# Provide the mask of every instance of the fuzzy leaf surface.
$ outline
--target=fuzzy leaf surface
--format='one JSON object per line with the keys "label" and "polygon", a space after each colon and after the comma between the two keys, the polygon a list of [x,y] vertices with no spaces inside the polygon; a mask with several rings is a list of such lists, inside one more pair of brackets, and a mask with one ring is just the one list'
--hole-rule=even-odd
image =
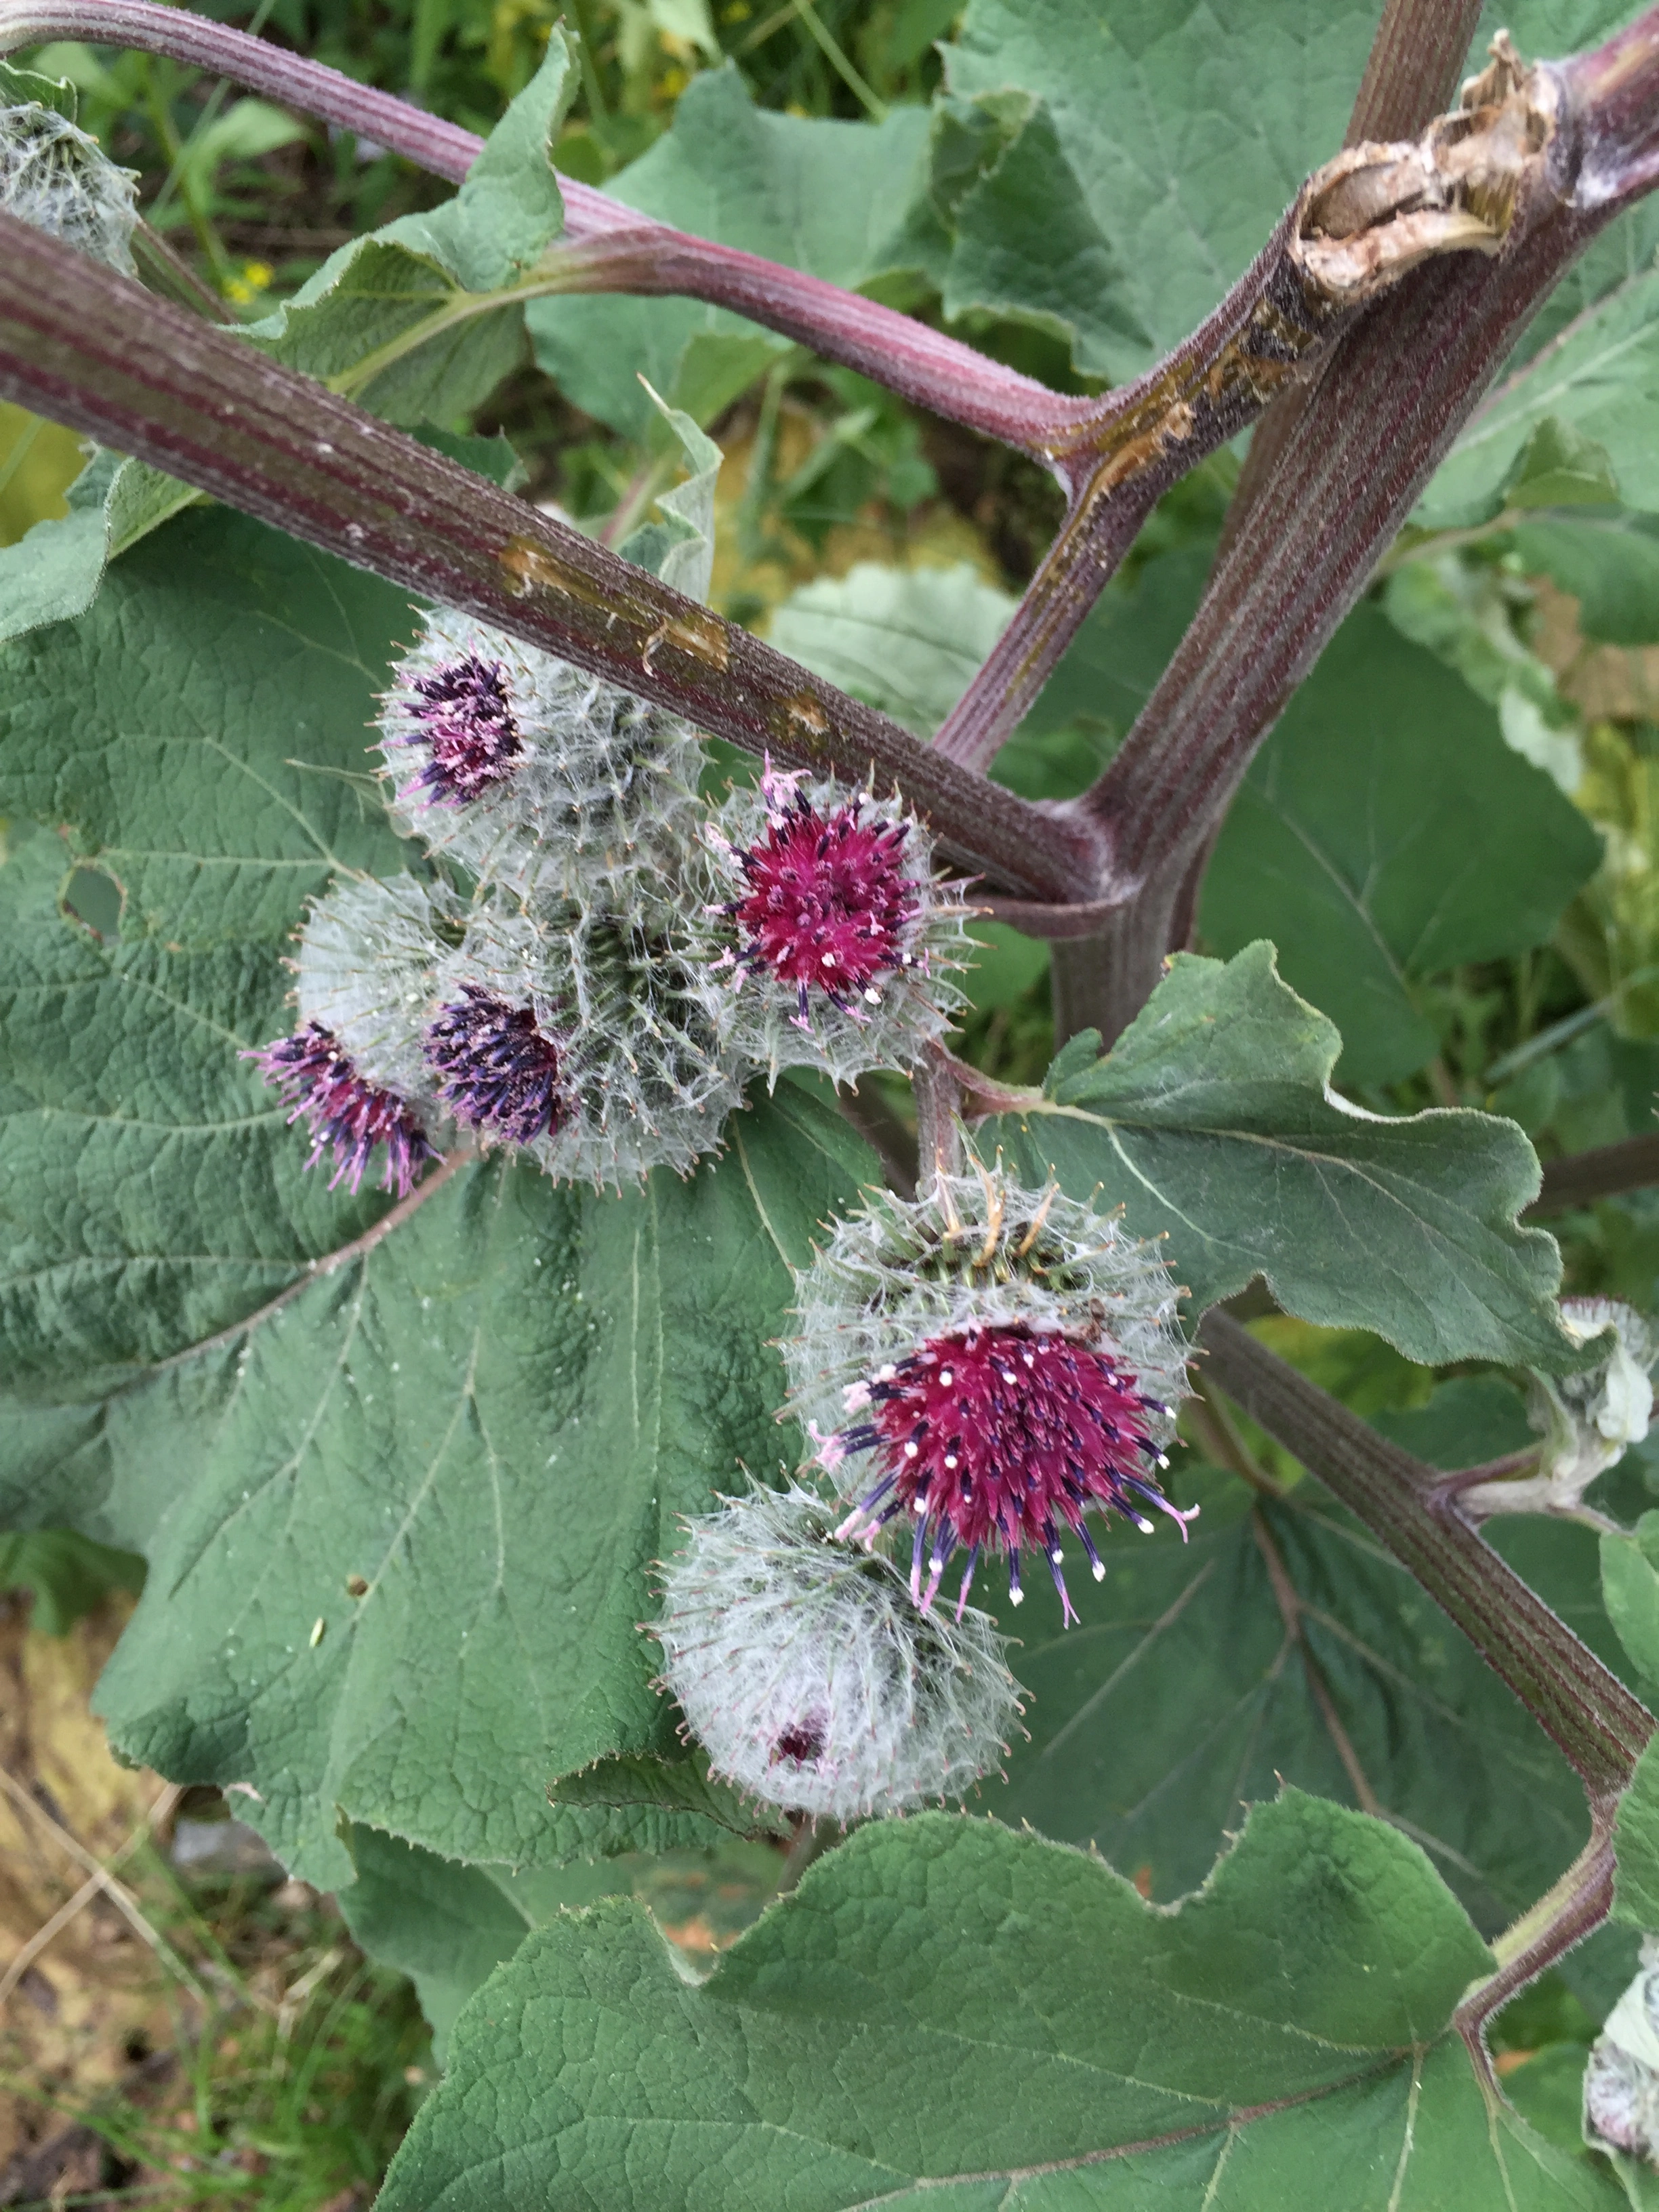
{"label": "fuzzy leaf surface", "polygon": [[797,590],[775,611],[767,632],[770,643],[843,690],[890,714],[921,737],[931,737],[957,702],[1006,627],[1016,604],[1009,595],[985,582],[965,562],[949,569],[902,569],[860,562],[841,578],[819,578]]}
{"label": "fuzzy leaf surface", "polygon": [[1121,1204],[1128,1228],[1143,1237],[1168,1234],[1168,1256],[1195,1316],[1261,1274],[1283,1310],[1328,1326],[1368,1328],[1423,1364],[1473,1357],[1570,1368],[1577,1358],[1553,1315],[1560,1261],[1553,1238],[1515,1222],[1540,1185],[1535,1155],[1516,1124],[1462,1109],[1383,1119],[1346,1106],[1328,1087],[1341,1041],[1334,1027],[1279,981],[1269,945],[1255,944],[1225,963],[1181,954],[1131,1027],[1103,1058],[1094,1034],[1073,1039],[1051,1068],[1040,1101],[981,1125],[977,1142],[988,1158],[997,1146],[1036,1185],[1051,1174],[1073,1195],[1105,1211]]}
{"label": "fuzzy leaf surface", "polygon": [[1656,460],[1655,427],[1659,422],[1659,274],[1649,270],[1607,295],[1573,327],[1503,385],[1468,427],[1426,489],[1413,520],[1433,528],[1454,528],[1481,523],[1497,514],[1524,466],[1527,444],[1551,420],[1603,448],[1613,468],[1617,495],[1632,508],[1659,510],[1659,460]]}
{"label": "fuzzy leaf surface", "polygon": [[[1177,1457],[1165,1481],[1176,1503],[1203,1506],[1184,1547],[1171,1528],[1147,1540],[1115,1521],[1095,1530],[1107,1575],[1096,1584],[1067,1545],[1066,1580],[1080,1620],[1067,1631],[1046,1577],[1032,1576],[1016,1613],[992,1571],[975,1578],[975,1596],[1020,1644],[1011,1662],[1033,1698],[1008,1765],[1008,1787],[984,1784],[981,1802],[1000,1820],[1099,1851],[1156,1901],[1173,1900],[1200,1883],[1245,1807],[1271,1798],[1281,1781],[1384,1815],[1422,1846],[1482,1932],[1493,1936],[1547,1889],[1582,1848],[1589,1832],[1581,1785],[1516,1699],[1412,1578],[1312,1480],[1298,1484],[1283,1501],[1259,1501],[1240,1483]],[[1599,1602],[1592,1532],[1525,1518],[1495,1527],[1498,1549],[1603,1657],[1625,1664]],[[1515,1395],[1495,1384],[1482,1434],[1504,1436],[1506,1410],[1527,1433]],[[1572,1962],[1595,1970],[1574,1981],[1589,2002],[1602,1995],[1601,1962],[1582,1951]]]}
{"label": "fuzzy leaf surface", "polygon": [[1437,1032],[1413,1002],[1415,981],[1464,963],[1504,957],[1547,940],[1568,901],[1600,865],[1600,839],[1553,782],[1504,744],[1495,713],[1438,659],[1403,637],[1379,609],[1362,605],[1346,622],[1256,757],[1230,811],[1205,878],[1201,921],[1206,939],[1224,955],[1271,936],[1285,981],[1334,1020],[1342,1035],[1341,1079],[1358,1084],[1389,1080],[1419,1068],[1437,1048]]}
{"label": "fuzzy leaf surface", "polygon": [[991,1824],[933,1814],[865,1826],[741,1939],[700,1986],[688,1986],[638,1907],[611,1904],[534,1935],[461,2014],[452,2040],[450,2075],[422,2110],[387,2179],[385,2212],[519,2212],[568,2197],[601,2212],[676,2212],[735,2203],[782,2203],[815,2212],[878,2203],[1042,2212],[1157,2205],[1164,2212],[1239,2212],[1304,2201],[1342,2204],[1345,2212],[1614,2206],[1613,2184],[1570,2162],[1504,2110],[1489,2121],[1461,2048],[1443,2033],[1451,2007],[1489,1955],[1415,1846],[1382,1824],[1291,1791],[1256,1812],[1210,1884],[1172,1916],[1158,1915],[1098,1860]]}
{"label": "fuzzy leaf surface", "polygon": [[[1309,170],[1339,149],[1375,27],[1375,8],[1345,0],[1324,7],[1250,0],[1220,15],[1193,0],[1149,9],[1133,0],[972,0],[945,59],[949,94],[963,103],[1018,89],[1041,100],[1080,205],[1063,191],[1057,167],[1047,180],[1064,223],[1080,232],[1086,218],[1102,283],[1073,294],[1044,255],[1033,257],[1023,305],[1037,320],[1069,327],[1077,368],[1118,381],[1141,372],[1198,325],[1257,253]],[[1009,194],[982,190],[957,210],[957,263],[997,270],[1004,277],[988,301],[1005,313],[1020,305],[1018,276],[1000,250],[1010,219]]]}
{"label": "fuzzy leaf surface", "polygon": [[544,1785],[599,1759],[672,1747],[672,1714],[650,1686],[657,1654],[636,1626],[655,1609],[648,1568],[678,1544],[678,1521],[740,1481],[739,1462],[769,1472],[789,1448],[773,1420],[783,1389],[775,1351],[793,1288],[782,1254],[804,1262],[817,1220],[854,1192],[841,1124],[783,1085],[776,1098],[732,1125],[728,1158],[684,1183],[659,1174],[639,1194],[602,1199],[556,1188],[527,1164],[469,1169],[370,1252],[306,1289],[240,1340],[201,1355],[214,1415],[194,1435],[172,1437],[175,1499],[147,1540],[151,1602],[142,1602],[100,1686],[99,1706],[122,1753],[167,1772],[252,1783],[262,1796],[251,1815],[286,1862],[331,1887],[341,1878],[336,1808],[452,1857],[530,1863],[564,1856]]}

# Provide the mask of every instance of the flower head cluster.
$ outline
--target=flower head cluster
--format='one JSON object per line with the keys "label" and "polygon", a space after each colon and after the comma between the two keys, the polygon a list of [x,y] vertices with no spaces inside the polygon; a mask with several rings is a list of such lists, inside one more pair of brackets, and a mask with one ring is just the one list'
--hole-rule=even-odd
{"label": "flower head cluster", "polygon": [[520,1147],[555,1177],[618,1185],[663,1164],[684,1172],[716,1147],[749,1076],[788,1065],[820,1066],[839,1079],[877,1065],[909,1065],[960,1000],[945,973],[961,964],[963,911],[933,885],[927,833],[894,802],[767,771],[759,793],[734,793],[714,819],[697,793],[702,746],[688,726],[628,693],[458,613],[437,611],[396,671],[379,724],[396,826],[422,841],[434,864],[431,877],[336,884],[307,918],[296,963],[301,1033],[327,1031],[364,1081],[398,1099],[424,1129],[454,1123],[483,1145]]}
{"label": "flower head cluster", "polygon": [[970,1177],[939,1176],[931,1196],[915,1204],[882,1195],[843,1223],[797,1282],[800,1334],[786,1348],[795,1412],[806,1420],[821,1464],[845,1485],[852,1507],[839,1532],[867,1539],[902,1513],[914,1522],[910,1589],[927,1610],[956,1551],[965,1550],[959,1611],[982,1551],[1006,1556],[1012,1596],[1021,1601],[1021,1553],[1040,1549],[1048,1562],[1067,1622],[1075,1618],[1061,1568],[1066,1535],[1080,1543],[1097,1579],[1104,1571],[1085,1516],[1110,1509],[1149,1534],[1158,1512],[1184,1526],[1194,1512],[1172,1506],[1160,1486],[1188,1354],[1175,1315],[1178,1291],[1158,1249],[1052,1188],[1038,1193],[1014,1185],[999,1169]]}
{"label": "flower head cluster", "polygon": [[407,1196],[422,1165],[435,1154],[422,1124],[404,1099],[366,1079],[337,1038],[320,1024],[311,1022],[295,1034],[244,1056],[254,1060],[291,1109],[289,1121],[304,1121],[313,1139],[308,1168],[331,1152],[336,1167],[329,1188],[343,1182],[356,1194],[376,1146],[385,1146],[382,1188]]}
{"label": "flower head cluster", "polygon": [[691,844],[702,746],[688,725],[611,684],[461,615],[440,610],[425,617],[422,636],[398,667],[380,717],[381,745],[394,786],[392,809],[397,825],[489,882],[526,897],[645,896],[677,848]]}
{"label": "flower head cluster", "polygon": [[112,164],[94,139],[51,107],[33,102],[0,108],[0,210],[128,275],[134,273],[131,241],[138,218],[135,201],[137,174]]}
{"label": "flower head cluster", "polygon": [[545,902],[532,906],[501,898],[476,905],[460,945],[438,969],[439,1027],[428,1052],[448,1109],[486,1139],[524,1145],[548,1173],[563,1180],[618,1185],[662,1164],[683,1173],[718,1145],[726,1120],[740,1098],[739,1073],[693,988],[690,964],[672,932],[661,930],[655,913],[632,919],[596,902],[585,908]]}
{"label": "flower head cluster", "polygon": [[917,1611],[891,1563],[833,1534],[834,1509],[798,1487],[781,1495],[760,1490],[690,1525],[689,1546],[665,1567],[662,1617],[649,1628],[665,1650],[664,1686],[673,1692],[716,1771],[763,1802],[843,1821],[963,1795],[981,1776],[998,1767],[1022,1708],[994,1624],[975,1610],[956,1621]]}
{"label": "flower head cluster", "polygon": [[898,801],[772,769],[769,762],[757,789],[733,790],[707,832],[726,894],[711,911],[725,942],[715,970],[730,970],[722,1019],[744,1054],[775,1073],[782,1066],[818,1066],[839,1082],[876,1066],[909,1065],[945,1028],[963,998],[951,977],[964,963],[966,908],[933,879],[931,840]]}

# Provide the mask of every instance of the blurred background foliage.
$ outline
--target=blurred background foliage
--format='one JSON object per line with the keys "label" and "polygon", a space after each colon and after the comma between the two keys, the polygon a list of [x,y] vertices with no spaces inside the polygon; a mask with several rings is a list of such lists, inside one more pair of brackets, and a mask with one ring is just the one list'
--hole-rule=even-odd
{"label": "blurred background foliage", "polygon": [[[0,2019],[0,2205],[145,2201],[335,2212],[366,2203],[433,2070],[428,2038],[408,1983],[362,1959],[330,1905],[228,1848],[180,1860],[188,1825],[234,1826],[223,1802],[113,1768],[84,1698],[143,1572],[138,1562],[55,1534],[0,1540],[0,1644],[19,1715],[4,1761],[48,1814],[100,1856],[125,1850],[127,1893],[155,1941],[101,1895],[64,1938],[45,1996],[20,1974]],[[1659,522],[1626,514],[1581,465],[1571,500],[1528,496],[1524,474],[1490,523],[1407,534],[1374,587],[1371,650],[1406,639],[1496,714],[1504,744],[1545,775],[1604,840],[1603,858],[1545,940],[1500,957],[1395,967],[1396,1029],[1419,1041],[1338,1081],[1375,1111],[1476,1103],[1515,1116],[1547,1158],[1653,1130],[1659,1060]],[[849,607],[884,592],[896,647],[877,678],[847,659],[827,673],[927,727],[972,669],[945,665],[940,636],[988,644],[1041,557],[1061,512],[1058,491],[1035,465],[797,349],[779,356],[708,424],[721,448],[714,599],[822,666]],[[556,20],[580,38],[582,86],[556,155],[568,174],[601,185],[652,147],[697,75],[731,64],[759,106],[798,116],[869,121],[934,94],[955,0],[265,0],[208,9],[483,132],[534,74]],[[139,177],[146,218],[236,317],[264,313],[355,234],[443,198],[443,187],[395,158],[161,59],[62,43],[22,58],[77,85],[82,124]],[[1237,474],[1238,454],[1218,454],[1162,502],[1062,675],[998,765],[1006,781],[1035,797],[1081,789],[1122,736],[1196,599]],[[615,537],[669,479],[662,447],[585,414],[527,364],[463,428],[506,434],[527,469],[526,496]],[[1045,946],[988,925],[962,1050],[1007,1080],[1037,1081],[1053,1050]],[[1510,2087],[1538,2123],[1568,2144],[1589,2014],[1553,1976],[1510,2008],[1494,2039]],[[1659,1304],[1659,1194],[1633,1194],[1558,1220],[1571,1287]],[[641,1892],[691,1956],[729,1941],[757,1911],[776,1870],[751,1856],[732,1865],[658,1868]],[[1370,1337],[1265,1321],[1275,1347],[1370,1416],[1419,1407],[1432,1382]],[[59,513],[82,458],[70,434],[0,404],[0,545]],[[6,1893],[3,1931],[24,1946],[81,1878],[15,1807],[6,1851],[33,1873]],[[960,333],[1060,388],[1087,389],[1052,331],[974,314]],[[1224,853],[1200,917],[1200,949],[1231,952],[1250,899],[1232,895]],[[1621,534],[1620,597],[1595,562],[1609,532]],[[1648,1492],[1647,1458],[1622,1472],[1638,1511]],[[890,1116],[908,1113],[906,1085],[880,1089]],[[917,288],[902,303],[937,319],[939,301]]]}

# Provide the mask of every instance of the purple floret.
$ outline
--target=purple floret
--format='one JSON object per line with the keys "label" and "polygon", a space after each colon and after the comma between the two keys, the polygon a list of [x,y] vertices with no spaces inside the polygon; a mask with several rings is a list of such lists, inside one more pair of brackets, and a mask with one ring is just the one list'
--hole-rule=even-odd
{"label": "purple floret", "polygon": [[289,1123],[303,1120],[314,1141],[306,1167],[314,1166],[331,1148],[336,1163],[330,1189],[344,1182],[356,1194],[376,1145],[386,1147],[381,1188],[404,1197],[411,1190],[424,1164],[438,1156],[407,1102],[363,1078],[331,1032],[314,1020],[296,1034],[241,1055],[253,1061],[289,1107]]}
{"label": "purple floret", "polygon": [[477,799],[490,786],[507,781],[517,769],[523,743],[514,719],[502,665],[469,653],[412,681],[404,710],[418,726],[398,742],[429,747],[429,762],[399,794],[405,797],[424,793],[430,803],[465,804]]}
{"label": "purple floret", "polygon": [[558,1126],[565,1112],[558,1047],[538,1027],[530,1007],[514,1007],[477,984],[463,982],[464,1000],[444,1006],[428,1030],[424,1048],[441,1096],[457,1120],[519,1145],[526,1145]]}

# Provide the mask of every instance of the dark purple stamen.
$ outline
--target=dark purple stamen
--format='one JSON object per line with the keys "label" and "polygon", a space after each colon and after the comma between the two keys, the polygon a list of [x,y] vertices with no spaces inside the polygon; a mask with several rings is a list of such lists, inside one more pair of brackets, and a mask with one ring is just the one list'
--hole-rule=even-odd
{"label": "dark purple stamen", "polygon": [[559,1125],[567,1107],[561,1088],[561,1057],[558,1046],[538,1028],[532,1008],[514,1006],[479,986],[466,981],[462,1001],[444,1006],[427,1033],[425,1056],[436,1074],[438,1092],[458,1120],[519,1145],[527,1145]]}
{"label": "dark purple stamen", "polygon": [[1121,1357],[1109,1348],[1012,1322],[968,1328],[927,1340],[848,1395],[854,1407],[870,1412],[823,1445],[825,1465],[867,1449],[875,1453],[878,1480],[845,1521],[840,1534],[868,1533],[902,1507],[916,1515],[911,1583],[919,1603],[931,1605],[945,1567],[959,1544],[969,1547],[958,1614],[981,1547],[1006,1553],[1012,1602],[1021,1602],[1020,1548],[1040,1546],[1050,1565],[1067,1625],[1076,1618],[1061,1570],[1063,1530],[1079,1536],[1097,1580],[1105,1570],[1082,1518],[1088,1510],[1114,1510],[1150,1534],[1145,1506],[1185,1524],[1193,1515],[1173,1508],[1156,1483],[1164,1454],[1150,1431],[1150,1416],[1164,1409],[1143,1394]]}
{"label": "dark purple stamen", "polygon": [[330,1030],[314,1020],[296,1034],[240,1055],[253,1061],[289,1107],[289,1123],[303,1119],[314,1141],[306,1167],[312,1167],[331,1148],[337,1166],[328,1186],[331,1190],[343,1180],[356,1194],[376,1144],[387,1148],[381,1187],[405,1197],[412,1188],[421,1167],[437,1154],[408,1104],[392,1091],[365,1080]]}
{"label": "dark purple stamen", "polygon": [[523,748],[500,662],[489,663],[470,653],[426,676],[415,678],[410,688],[416,697],[403,708],[419,726],[398,740],[404,744],[428,744],[431,755],[428,764],[399,794],[404,798],[424,791],[431,802],[459,805],[475,800],[491,786],[512,777]]}

